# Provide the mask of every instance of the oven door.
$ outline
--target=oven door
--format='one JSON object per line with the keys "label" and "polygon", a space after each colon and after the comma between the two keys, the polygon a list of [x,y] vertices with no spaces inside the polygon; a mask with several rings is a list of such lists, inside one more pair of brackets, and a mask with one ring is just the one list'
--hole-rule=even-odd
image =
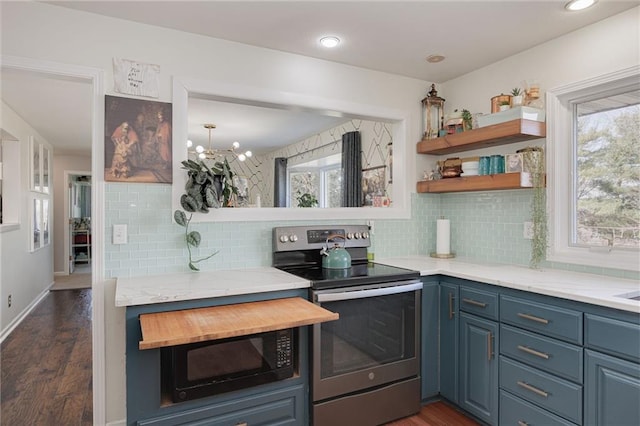
{"label": "oven door", "polygon": [[419,280],[405,281],[373,285],[312,291],[313,301],[324,308],[339,314],[339,320],[313,325],[312,348],[312,385],[314,402],[418,376],[420,367],[420,353],[419,349],[421,292],[422,284]]}

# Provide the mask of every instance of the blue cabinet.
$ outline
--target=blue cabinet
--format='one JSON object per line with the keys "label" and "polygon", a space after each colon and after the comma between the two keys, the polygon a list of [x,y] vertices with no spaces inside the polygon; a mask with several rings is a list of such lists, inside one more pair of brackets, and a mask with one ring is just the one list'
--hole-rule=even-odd
{"label": "blue cabinet", "polygon": [[439,347],[438,340],[439,288],[437,280],[431,280],[423,279],[422,300],[421,343],[421,397],[422,401],[437,397],[439,389],[438,368]]}
{"label": "blue cabinet", "polygon": [[445,398],[454,403],[458,403],[459,391],[459,367],[458,363],[459,345],[459,313],[458,309],[459,297],[459,285],[445,281],[441,281],[440,286],[439,303],[440,333],[439,337],[440,349],[439,383],[440,395]]}
{"label": "blue cabinet", "polygon": [[498,363],[496,357],[496,351],[499,346],[498,326],[496,322],[462,312],[460,312],[460,391],[459,404],[464,409],[490,425],[497,424],[498,410]]}
{"label": "blue cabinet", "polygon": [[308,371],[308,327],[299,327],[296,362],[296,372],[293,377],[287,379],[240,390],[174,404],[162,390],[161,369],[161,349],[139,350],[139,343],[142,337],[139,316],[143,314],[241,303],[257,301],[293,297],[307,298],[307,289],[300,289],[274,292],[136,306],[127,307],[125,316],[126,322],[126,350],[127,426],[140,425],[232,425],[246,423],[252,425],[274,424],[291,426],[296,425],[303,426],[309,424]]}

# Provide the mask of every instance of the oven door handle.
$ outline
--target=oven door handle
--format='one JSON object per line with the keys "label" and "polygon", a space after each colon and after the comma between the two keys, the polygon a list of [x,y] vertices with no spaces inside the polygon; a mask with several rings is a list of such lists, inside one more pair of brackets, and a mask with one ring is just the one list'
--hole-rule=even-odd
{"label": "oven door handle", "polygon": [[341,291],[323,293],[315,292],[315,298],[318,303],[347,300],[357,299],[402,293],[420,290],[423,288],[422,282],[417,282],[403,285],[391,286],[371,289],[355,290],[349,290],[341,289]]}

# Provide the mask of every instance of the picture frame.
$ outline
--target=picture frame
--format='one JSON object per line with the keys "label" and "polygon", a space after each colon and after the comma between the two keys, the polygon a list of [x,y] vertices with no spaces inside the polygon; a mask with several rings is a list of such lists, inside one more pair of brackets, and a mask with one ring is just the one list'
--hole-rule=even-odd
{"label": "picture frame", "polygon": [[362,172],[362,206],[369,207],[374,207],[375,204],[379,204],[382,202],[382,198],[386,196],[385,190],[386,174],[386,166],[384,165],[361,170]]}
{"label": "picture frame", "polygon": [[51,165],[50,151],[48,148],[41,144],[41,154],[42,164],[40,180],[41,184],[41,191],[48,194],[50,190],[50,163]]}
{"label": "picture frame", "polygon": [[34,197],[31,204],[31,228],[30,251],[34,252],[41,247],[41,200]]}
{"label": "picture frame", "polygon": [[505,173],[519,173],[523,171],[523,158],[521,153],[517,153],[513,154],[505,154]]}
{"label": "picture frame", "polygon": [[29,151],[30,165],[29,169],[30,175],[30,190],[32,191],[41,192],[41,149],[41,145],[37,143],[36,138],[30,135],[29,142]]}
{"label": "picture frame", "polygon": [[172,155],[172,104],[170,103],[105,95],[104,162],[104,180],[110,182],[172,183],[173,174]]}

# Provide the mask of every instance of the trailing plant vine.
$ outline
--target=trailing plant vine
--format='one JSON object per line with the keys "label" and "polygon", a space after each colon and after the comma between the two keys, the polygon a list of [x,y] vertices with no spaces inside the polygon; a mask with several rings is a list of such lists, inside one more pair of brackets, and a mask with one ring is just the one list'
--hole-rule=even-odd
{"label": "trailing plant vine", "polygon": [[[194,212],[208,213],[210,208],[218,208],[231,205],[233,196],[239,192],[233,184],[233,174],[226,159],[221,162],[216,162],[211,168],[202,161],[186,160],[182,162],[182,169],[187,170],[188,179],[185,185],[185,192],[179,200],[184,211],[177,209],[174,213],[174,219],[177,224],[185,228],[185,239],[189,256],[188,267],[194,271],[200,271],[196,264],[214,256],[218,251],[199,259],[193,259],[192,248],[198,248],[202,240],[201,234],[197,231],[189,231],[189,225]],[[190,213],[188,217],[185,211]]]}
{"label": "trailing plant vine", "polygon": [[529,157],[529,168],[532,180],[533,192],[531,211],[533,226],[533,233],[530,263],[530,267],[535,269],[539,268],[541,262],[545,260],[548,244],[548,231],[546,201],[546,181],[544,161],[544,151],[540,148],[530,148],[528,152],[522,154]]}

